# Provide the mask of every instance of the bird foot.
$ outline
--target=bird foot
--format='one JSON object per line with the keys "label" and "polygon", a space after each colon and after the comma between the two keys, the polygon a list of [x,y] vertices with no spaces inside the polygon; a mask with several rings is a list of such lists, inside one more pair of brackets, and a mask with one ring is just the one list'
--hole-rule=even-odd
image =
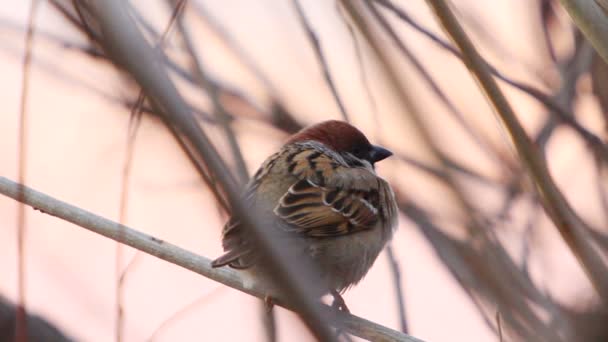
{"label": "bird foot", "polygon": [[264,302],[264,304],[268,313],[272,312],[274,306],[274,302],[271,296],[270,295],[266,295],[263,300]]}

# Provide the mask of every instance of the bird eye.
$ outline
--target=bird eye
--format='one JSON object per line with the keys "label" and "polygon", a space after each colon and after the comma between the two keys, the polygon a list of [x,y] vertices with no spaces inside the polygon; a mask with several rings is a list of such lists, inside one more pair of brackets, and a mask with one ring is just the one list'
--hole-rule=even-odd
{"label": "bird eye", "polygon": [[368,155],[368,150],[360,146],[357,147],[356,147],[352,150],[352,154],[358,158],[363,159],[367,159]]}

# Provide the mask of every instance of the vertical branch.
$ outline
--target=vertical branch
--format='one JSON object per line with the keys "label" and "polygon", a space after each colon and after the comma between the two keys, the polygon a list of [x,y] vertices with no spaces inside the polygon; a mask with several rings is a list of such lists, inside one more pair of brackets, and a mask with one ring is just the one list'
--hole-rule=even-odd
{"label": "vertical branch", "polygon": [[[138,96],[129,116],[129,123],[127,131],[127,144],[122,175],[121,194],[119,207],[119,223],[124,224],[126,223],[129,195],[129,185],[135,146],[135,139],[141,123],[143,105],[146,98],[144,91],[140,88]],[[115,328],[116,338],[118,342],[122,341],[124,336],[124,312],[123,308],[124,288],[124,281],[128,270],[130,270],[137,260],[139,253],[135,255],[126,268],[122,268],[123,250],[123,245],[117,242],[116,251],[116,276],[117,280],[116,297],[116,324]],[[165,40],[173,24],[183,8],[184,0],[177,4],[167,25],[157,44],[158,49],[162,49]],[[81,20],[84,20],[81,14]]]}
{"label": "vertical branch", "polygon": [[322,50],[319,39],[307,20],[300,3],[299,0],[292,0],[295,9],[299,20],[309,40],[313,47],[313,49],[322,69],[324,77],[340,110],[342,116],[345,121],[350,121],[344,105],[339,95],[336,87],[331,77],[328,65]]}
{"label": "vertical branch", "polygon": [[405,297],[403,291],[401,287],[402,283],[400,267],[396,258],[393,251],[392,244],[388,244],[386,248],[387,256],[392,273],[393,281],[393,285],[395,288],[395,292],[397,297],[397,301],[399,314],[400,328],[402,332],[407,334],[408,330],[407,317],[405,307]]}
{"label": "vertical branch", "polygon": [[[119,205],[119,223],[124,224],[126,223],[129,195],[129,185],[135,146],[135,140],[141,121],[142,114],[141,109],[146,96],[140,91],[137,100],[131,111],[127,133],[127,143],[125,157],[122,174],[121,187],[121,193]],[[117,282],[116,287],[116,327],[115,325],[116,341],[123,341],[124,327],[124,312],[123,307],[124,285],[124,275],[126,271],[122,268],[123,250],[123,245],[117,242],[116,247],[115,263],[116,261],[115,269]]]}
{"label": "vertical branch", "polygon": [[377,104],[373,95],[369,82],[368,77],[365,66],[362,51],[362,45],[361,47],[359,41],[357,38],[357,34],[353,26],[349,21],[346,15],[343,11],[338,1],[336,4],[338,14],[340,15],[346,26],[353,41],[354,48],[355,54],[361,77],[361,82],[364,88],[366,94],[370,103],[372,114],[376,120],[375,121],[378,125],[378,111]]}
{"label": "vertical branch", "polygon": [[[34,29],[34,20],[38,5],[38,0],[32,0],[28,17],[28,26],[25,38],[21,90],[19,118],[18,159],[18,180],[20,184],[26,184],[27,156],[27,104],[32,51],[33,47]],[[20,342],[27,341],[26,296],[25,292],[26,290],[25,246],[26,226],[27,225],[25,207],[23,203],[18,203],[17,220],[17,273],[18,305],[16,310],[15,329],[15,341]],[[18,196],[22,197],[24,196],[21,192]]]}

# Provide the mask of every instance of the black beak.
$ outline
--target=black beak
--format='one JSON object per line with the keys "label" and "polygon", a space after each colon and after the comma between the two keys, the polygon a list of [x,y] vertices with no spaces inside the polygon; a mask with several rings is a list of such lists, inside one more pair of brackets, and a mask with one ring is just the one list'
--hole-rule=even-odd
{"label": "black beak", "polygon": [[380,161],[389,157],[394,154],[392,152],[382,147],[378,146],[372,145],[372,149],[370,153],[370,160],[374,163]]}

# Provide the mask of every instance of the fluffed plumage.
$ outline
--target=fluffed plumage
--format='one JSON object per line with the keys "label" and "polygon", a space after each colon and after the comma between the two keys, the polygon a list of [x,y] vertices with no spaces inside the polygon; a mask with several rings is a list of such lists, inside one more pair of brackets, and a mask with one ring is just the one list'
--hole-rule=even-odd
{"label": "fluffed plumage", "polygon": [[[326,121],[303,130],[290,138],[280,150],[266,160],[248,184],[245,200],[249,207],[267,220],[266,228],[279,237],[281,243],[292,243],[302,256],[310,258],[319,271],[319,278],[327,292],[342,292],[362,279],[392,235],[397,222],[397,209],[393,193],[388,183],[375,174],[374,163],[392,155],[389,151],[371,144],[361,132],[347,123],[338,121]],[[226,253],[213,262],[214,268],[226,265],[238,269],[251,269],[256,275],[263,266],[257,263],[256,247],[251,243],[246,230],[236,217],[232,217],[223,229],[223,246]]]}

